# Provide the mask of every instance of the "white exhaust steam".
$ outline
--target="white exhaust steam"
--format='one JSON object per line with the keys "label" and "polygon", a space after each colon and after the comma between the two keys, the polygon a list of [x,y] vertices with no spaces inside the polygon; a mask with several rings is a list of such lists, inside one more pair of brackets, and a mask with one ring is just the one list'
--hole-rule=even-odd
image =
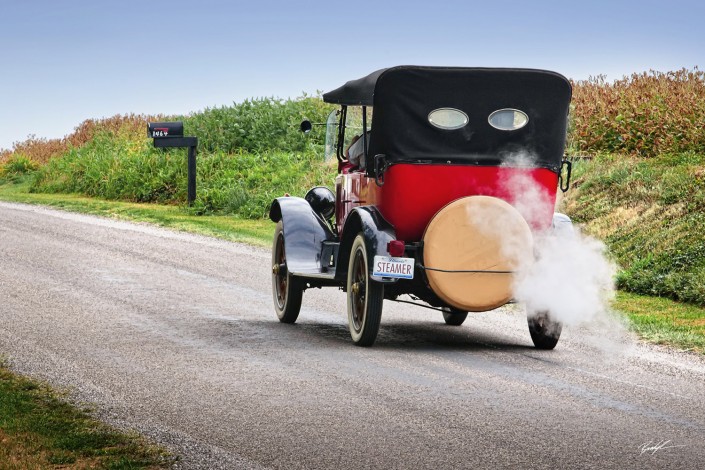
{"label": "white exhaust steam", "polygon": [[514,290],[515,299],[526,305],[527,311],[530,315],[548,311],[551,318],[569,326],[574,326],[593,321],[609,312],[609,303],[614,294],[614,277],[616,273],[616,266],[607,259],[605,245],[599,241],[583,235],[577,230],[572,234],[547,234],[535,238],[535,262],[521,267],[515,279]]}
{"label": "white exhaust steam", "polygon": [[[560,216],[554,217],[554,227],[542,233],[534,232],[534,257],[521,257],[523,262],[517,271],[513,288],[515,299],[525,305],[529,315],[548,312],[552,319],[570,327],[593,322],[602,323],[609,315],[609,304],[614,294],[615,264],[608,259],[606,247],[602,242],[580,233],[579,229],[573,229],[568,217]],[[529,224],[534,226],[554,210],[553,197],[526,172],[515,172],[504,183],[514,199],[511,203],[522,215]],[[527,156],[517,156],[504,166],[515,168],[528,168],[535,167]],[[511,252],[513,243],[508,239],[506,249]]]}

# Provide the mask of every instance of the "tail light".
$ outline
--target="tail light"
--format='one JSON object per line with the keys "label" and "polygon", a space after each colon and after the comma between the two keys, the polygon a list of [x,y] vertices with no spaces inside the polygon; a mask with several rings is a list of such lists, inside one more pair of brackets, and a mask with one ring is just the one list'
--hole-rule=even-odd
{"label": "tail light", "polygon": [[405,250],[405,242],[401,240],[391,240],[387,246],[387,250],[392,257],[403,257]]}

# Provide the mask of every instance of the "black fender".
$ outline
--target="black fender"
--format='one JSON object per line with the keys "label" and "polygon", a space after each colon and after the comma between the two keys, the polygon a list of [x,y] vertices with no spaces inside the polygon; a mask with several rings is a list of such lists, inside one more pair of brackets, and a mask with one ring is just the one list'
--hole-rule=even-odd
{"label": "black fender", "polygon": [[[361,232],[365,238],[369,262],[369,273],[372,277],[374,255],[389,256],[387,246],[389,242],[396,239],[395,229],[381,214],[375,206],[360,206],[351,210],[346,219],[340,243],[335,279],[342,282],[346,280],[351,248],[356,236]],[[372,279],[381,282],[396,282],[396,279],[382,279],[373,275]]]}
{"label": "black fender", "polygon": [[303,198],[286,196],[275,199],[270,206],[269,217],[273,222],[282,221],[284,236],[287,267],[290,273],[301,276],[321,273],[321,256],[323,241],[337,241],[336,236],[328,225],[320,216],[315,213],[307,201]]}

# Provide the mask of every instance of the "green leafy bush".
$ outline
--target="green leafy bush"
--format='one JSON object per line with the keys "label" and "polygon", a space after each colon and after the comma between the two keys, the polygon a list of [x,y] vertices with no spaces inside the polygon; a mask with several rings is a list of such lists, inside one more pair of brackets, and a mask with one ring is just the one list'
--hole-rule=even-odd
{"label": "green leafy bush", "polygon": [[[319,98],[305,96],[295,100],[279,100],[272,98],[248,100],[232,106],[209,109],[184,118],[185,133],[199,137],[199,152],[197,160],[197,198],[192,209],[199,213],[214,212],[227,213],[249,218],[265,217],[272,198],[287,193],[302,195],[311,185],[332,184],[334,171],[322,161],[325,126],[315,126],[311,134],[305,136],[298,128],[303,118],[322,123],[333,108]],[[186,201],[186,172],[185,151],[180,149],[154,149],[146,133],[123,132],[124,127],[116,123],[110,128],[93,130],[90,139],[78,146],[71,146],[61,158],[53,158],[39,171],[31,188],[35,192],[53,192],[76,193],[112,199],[179,204]],[[131,117],[129,130],[136,126]]]}
{"label": "green leafy bush", "polygon": [[39,167],[37,163],[22,155],[16,154],[10,157],[6,162],[0,165],[0,183],[7,182],[16,182],[28,175],[36,171]]}
{"label": "green leafy bush", "polygon": [[[64,157],[52,160],[39,170],[31,188],[32,192],[65,193],[77,193],[111,199],[178,204],[185,202],[187,182],[185,150],[176,149],[164,150],[154,149],[146,139],[138,142],[116,137],[109,133],[101,133],[83,147],[71,149]],[[276,197],[289,193],[302,196],[312,186],[320,184],[332,184],[336,168],[322,162],[322,157],[311,152],[299,154],[279,151],[270,151],[259,153],[217,151],[212,153],[200,154],[197,158],[197,198],[192,209],[199,213],[225,213],[247,218],[260,218],[266,216],[271,201]]]}
{"label": "green leafy bush", "polygon": [[271,98],[262,98],[247,100],[238,104],[208,109],[185,118],[185,133],[199,137],[199,148],[205,152],[221,152],[231,153],[239,151],[258,152],[273,150],[300,152],[312,150],[322,143],[325,130],[324,126],[315,126],[310,136],[304,135],[299,129],[300,121],[307,119],[313,122],[325,122],[328,115],[335,107],[324,103],[320,98],[304,96],[295,100],[282,100]]}
{"label": "green leafy bush", "polygon": [[153,148],[146,138],[138,141],[116,136],[108,132],[100,132],[90,141],[81,147],[70,149],[62,158],[52,159],[38,172],[31,190],[35,192],[45,192],[80,193],[90,196],[97,196],[109,199],[125,199],[140,202],[174,202],[185,198],[186,169],[183,156],[174,151],[164,152]]}
{"label": "green leafy bush", "polygon": [[198,175],[198,195],[193,209],[199,212],[214,212],[229,213],[248,218],[260,218],[266,216],[272,200],[287,193],[298,196],[303,196],[307,190],[316,185],[332,185],[335,174],[335,167],[322,162],[320,156],[311,153],[299,154],[277,151],[253,153],[240,152],[234,155],[220,152],[207,155],[199,160]]}

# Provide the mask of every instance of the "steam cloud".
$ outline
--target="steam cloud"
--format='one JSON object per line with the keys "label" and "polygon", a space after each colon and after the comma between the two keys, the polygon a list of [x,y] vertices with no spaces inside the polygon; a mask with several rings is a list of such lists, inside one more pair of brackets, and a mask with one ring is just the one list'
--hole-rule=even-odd
{"label": "steam cloud", "polygon": [[525,304],[529,313],[550,312],[552,318],[565,324],[574,326],[593,321],[606,314],[609,308],[609,302],[614,295],[613,280],[617,269],[607,258],[604,244],[592,238],[582,235],[577,230],[574,234],[546,235],[539,237],[535,240],[535,262],[521,267],[515,281],[514,294],[516,299]]}
{"label": "steam cloud", "polygon": [[[557,223],[554,228],[542,233],[534,231],[534,257],[522,257],[513,288],[515,299],[525,305],[529,315],[548,311],[552,318],[568,326],[575,326],[588,323],[603,323],[608,317],[610,301],[613,297],[616,266],[608,259],[606,247],[602,242],[580,233],[579,229],[573,229],[566,219],[563,223]],[[553,212],[553,197],[527,173],[514,171],[504,183],[516,197],[511,203],[531,225]],[[534,167],[528,155],[518,155],[505,165],[513,168]],[[510,239],[504,248],[509,255],[514,245]]]}

